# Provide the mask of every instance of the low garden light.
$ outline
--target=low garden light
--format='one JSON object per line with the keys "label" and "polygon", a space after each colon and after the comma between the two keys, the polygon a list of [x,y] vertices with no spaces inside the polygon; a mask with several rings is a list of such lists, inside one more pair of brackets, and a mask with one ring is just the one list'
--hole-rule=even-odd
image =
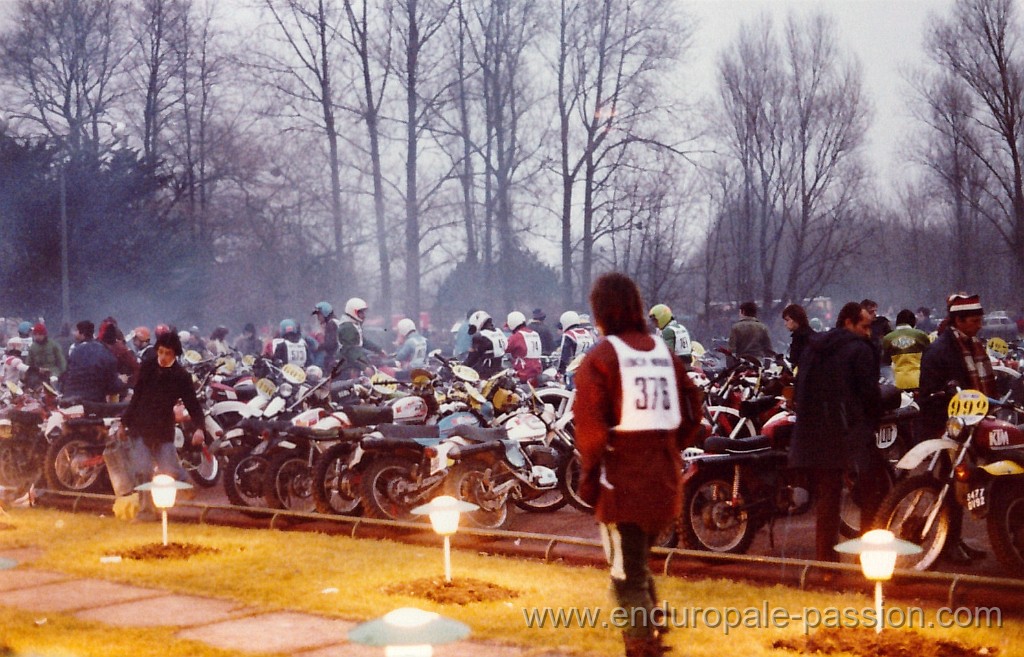
{"label": "low garden light", "polygon": [[351,642],[364,645],[384,647],[385,657],[430,657],[433,653],[433,645],[448,643],[461,640],[470,634],[470,628],[463,623],[443,617],[435,613],[409,607],[396,609],[379,618],[360,624],[349,631],[348,637]]}
{"label": "low garden light", "polygon": [[451,561],[450,536],[456,533],[461,513],[477,510],[478,506],[474,504],[456,499],[450,496],[444,495],[435,498],[428,503],[411,509],[411,513],[417,515],[428,515],[432,526],[435,532],[444,537],[444,556],[445,578],[446,582],[451,582]]}
{"label": "low garden light", "polygon": [[891,579],[898,556],[912,554],[921,552],[921,547],[913,543],[897,538],[890,530],[876,529],[865,533],[862,537],[844,542],[835,546],[835,550],[842,553],[859,555],[862,572],[867,579],[875,582],[875,609],[877,618],[876,633],[881,633],[883,625],[883,605],[882,582]]}
{"label": "low garden light", "polygon": [[152,481],[137,486],[136,490],[150,492],[155,507],[161,510],[162,516],[162,531],[163,545],[168,546],[168,528],[167,509],[174,506],[178,490],[191,489],[192,485],[185,482],[181,482],[166,474],[156,474]]}

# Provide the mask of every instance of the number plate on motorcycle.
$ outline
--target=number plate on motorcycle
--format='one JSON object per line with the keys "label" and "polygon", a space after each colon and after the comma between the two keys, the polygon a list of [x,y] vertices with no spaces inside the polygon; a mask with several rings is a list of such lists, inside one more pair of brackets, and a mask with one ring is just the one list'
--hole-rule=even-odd
{"label": "number plate on motorcycle", "polygon": [[876,445],[878,449],[886,449],[890,447],[895,443],[897,436],[897,427],[893,424],[887,424],[879,427],[876,433]]}
{"label": "number plate on motorcycle", "polygon": [[978,488],[968,491],[966,498],[966,506],[969,511],[974,511],[986,505],[985,490],[984,488]]}
{"label": "number plate on motorcycle", "polygon": [[975,390],[968,389],[959,391],[950,401],[947,409],[949,417],[977,418],[979,420],[987,414],[989,406],[988,399],[982,392]]}

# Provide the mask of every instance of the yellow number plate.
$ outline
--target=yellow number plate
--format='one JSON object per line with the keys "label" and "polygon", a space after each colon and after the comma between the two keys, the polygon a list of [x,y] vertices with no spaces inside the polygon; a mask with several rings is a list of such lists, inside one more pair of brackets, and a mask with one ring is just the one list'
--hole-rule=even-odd
{"label": "yellow number plate", "polygon": [[1001,359],[1006,357],[1009,352],[1009,345],[1005,340],[999,337],[992,337],[987,341],[986,346],[990,355]]}
{"label": "yellow number plate", "polygon": [[986,416],[989,406],[987,397],[978,390],[960,390],[950,401],[947,409],[949,417],[960,416]]}

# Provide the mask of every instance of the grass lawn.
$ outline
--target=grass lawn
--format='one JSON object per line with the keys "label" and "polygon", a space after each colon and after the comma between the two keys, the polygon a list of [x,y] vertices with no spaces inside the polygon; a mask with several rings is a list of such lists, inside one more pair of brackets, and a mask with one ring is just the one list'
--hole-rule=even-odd
{"label": "grass lawn", "polygon": [[[0,549],[35,547],[42,551],[31,567],[232,600],[265,610],[296,610],[353,620],[372,619],[400,606],[414,606],[438,612],[469,624],[474,638],[602,655],[621,655],[619,632],[611,626],[607,571],[603,569],[550,564],[457,551],[453,555],[454,578],[474,578],[518,592],[515,598],[462,605],[441,604],[398,592],[395,585],[442,575],[440,538],[436,549],[393,542],[261,529],[256,530],[174,523],[170,525],[170,540],[211,549],[188,559],[123,560],[119,563],[101,563],[101,557],[120,554],[161,541],[159,523],[129,524],[110,518],[42,509],[23,509],[0,518]],[[781,614],[816,617],[822,626],[839,623],[849,626],[873,603],[867,595],[801,591],[783,586],[768,587],[723,580],[690,581],[658,577],[659,593],[674,611],[676,628],[666,638],[679,657],[780,656],[795,654],[771,646],[776,639],[799,639],[805,632],[803,619],[782,619]],[[116,630],[55,614],[40,625],[32,615],[4,607],[0,594],[0,642],[22,652],[87,656],[150,655],[217,657],[226,653],[174,639],[172,629]],[[1003,610],[1002,627],[919,629],[929,640],[954,639],[971,645],[995,647],[1000,655],[1024,655],[1024,627],[1015,610]],[[526,614],[545,609],[601,613],[596,627],[527,627]],[[923,604],[925,623],[937,621],[938,605]],[[900,612],[913,604],[901,600],[892,609]],[[741,626],[725,629],[726,620]]]}

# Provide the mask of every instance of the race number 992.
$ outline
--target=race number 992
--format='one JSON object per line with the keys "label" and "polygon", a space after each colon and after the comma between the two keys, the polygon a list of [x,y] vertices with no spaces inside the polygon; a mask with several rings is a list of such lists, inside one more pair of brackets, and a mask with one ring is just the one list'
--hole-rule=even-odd
{"label": "race number 992", "polygon": [[669,396],[669,387],[667,377],[637,377],[633,380],[637,390],[635,405],[638,410],[652,410],[660,408],[666,410],[671,409],[671,400]]}

